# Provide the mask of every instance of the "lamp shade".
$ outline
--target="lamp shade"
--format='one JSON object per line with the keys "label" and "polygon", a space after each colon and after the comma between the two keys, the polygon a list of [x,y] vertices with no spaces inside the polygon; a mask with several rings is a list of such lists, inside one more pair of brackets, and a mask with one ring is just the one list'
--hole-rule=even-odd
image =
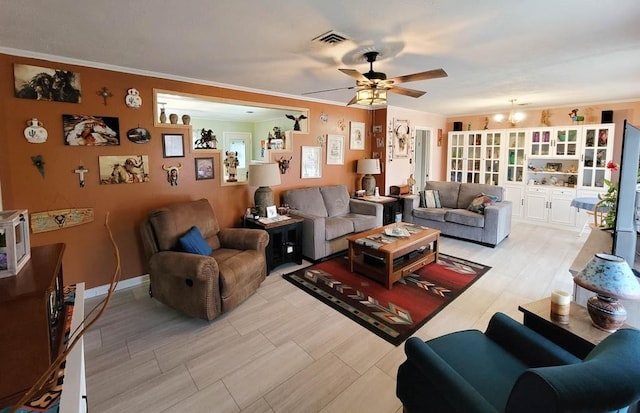
{"label": "lamp shade", "polygon": [[589,262],[584,269],[577,274],[574,278],[574,282],[578,285],[586,289],[606,297],[621,299],[636,300],[640,299],[640,285],[636,277],[627,263],[623,258],[613,255],[602,253],[597,253]]}
{"label": "lamp shade", "polygon": [[258,187],[275,186],[281,184],[280,173],[277,163],[263,163],[259,164],[249,164],[249,185]]}
{"label": "lamp shade", "polygon": [[363,105],[374,106],[379,105],[383,105],[387,104],[387,90],[383,89],[378,89],[364,88],[357,91],[356,96],[356,100],[358,104]]}
{"label": "lamp shade", "polygon": [[357,161],[357,167],[356,174],[381,174],[379,159],[361,159]]}

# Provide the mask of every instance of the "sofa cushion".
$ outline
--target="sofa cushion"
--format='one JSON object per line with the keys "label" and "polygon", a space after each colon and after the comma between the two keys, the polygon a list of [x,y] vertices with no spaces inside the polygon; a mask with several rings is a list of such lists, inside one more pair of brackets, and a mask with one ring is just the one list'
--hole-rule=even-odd
{"label": "sofa cushion", "polygon": [[438,190],[425,190],[420,192],[420,203],[421,201],[420,207],[429,208],[442,208]]}
{"label": "sofa cushion", "polygon": [[445,221],[475,227],[484,228],[484,215],[483,215],[463,209],[455,209],[453,210],[448,210],[445,215]]}
{"label": "sofa cushion", "polygon": [[441,222],[445,222],[445,216],[448,209],[438,208],[417,208],[413,210],[413,216],[419,218],[424,219]]}
{"label": "sofa cushion", "polygon": [[265,262],[261,257],[264,252],[255,250],[241,250],[225,248],[221,248],[214,251],[212,255],[218,265],[219,272],[220,294],[223,299],[233,295],[238,288],[247,288],[251,283],[252,278],[255,278],[257,274],[263,273]]}
{"label": "sofa cushion", "polygon": [[[428,181],[425,186],[425,190],[436,190],[438,191],[441,204],[442,207],[449,208],[458,208],[458,202],[459,192],[461,184],[457,182]],[[476,190],[476,195],[478,192]]]}
{"label": "sofa cushion", "polygon": [[325,219],[325,240],[329,241],[347,234],[354,233],[354,225],[353,221],[348,218],[344,217],[329,217]]}
{"label": "sofa cushion", "polygon": [[309,214],[321,217],[327,217],[328,215],[322,195],[318,187],[312,187],[306,188],[285,191],[282,195],[283,203],[288,204],[291,209],[303,211]]}
{"label": "sofa cushion", "polygon": [[469,211],[481,214],[484,214],[485,207],[492,205],[494,201],[491,196],[486,195],[482,193],[475,197],[468,206],[467,209]]}
{"label": "sofa cushion", "polygon": [[320,187],[320,192],[322,196],[327,213],[331,217],[344,215],[350,213],[349,201],[350,197],[345,185],[336,185],[332,186],[326,186]]}
{"label": "sofa cushion", "polygon": [[481,193],[497,197],[498,198],[496,202],[501,202],[503,199],[503,188],[499,186],[482,184],[474,184],[464,183],[460,185],[460,189],[456,208],[466,209],[471,202],[471,201]]}
{"label": "sofa cushion", "polygon": [[354,229],[354,232],[360,232],[375,228],[376,228],[377,224],[377,220],[375,215],[371,215],[351,214],[352,213],[345,215],[341,217],[352,221]]}
{"label": "sofa cushion", "polygon": [[180,245],[183,251],[190,253],[209,256],[212,252],[212,249],[203,237],[199,230],[196,226],[192,226],[179,240]]}

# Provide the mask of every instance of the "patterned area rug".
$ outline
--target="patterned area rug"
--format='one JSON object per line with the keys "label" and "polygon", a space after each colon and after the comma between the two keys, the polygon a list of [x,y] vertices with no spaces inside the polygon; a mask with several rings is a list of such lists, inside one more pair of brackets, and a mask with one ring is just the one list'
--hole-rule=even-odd
{"label": "patterned area rug", "polygon": [[440,253],[438,262],[426,266],[395,283],[392,289],[388,290],[385,286],[360,274],[350,272],[347,258],[336,258],[283,275],[286,280],[352,319],[379,336],[396,346],[402,343],[431,318],[450,303],[491,268],[483,265]]}

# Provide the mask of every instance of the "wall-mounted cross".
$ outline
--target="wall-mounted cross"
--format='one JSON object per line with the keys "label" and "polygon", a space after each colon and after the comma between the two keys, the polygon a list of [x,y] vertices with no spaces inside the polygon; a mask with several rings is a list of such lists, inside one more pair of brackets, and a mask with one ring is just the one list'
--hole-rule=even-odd
{"label": "wall-mounted cross", "polygon": [[113,95],[108,89],[105,85],[104,87],[95,93],[103,98],[103,103],[106,107],[107,103],[107,98],[112,97]]}
{"label": "wall-mounted cross", "polygon": [[89,172],[89,170],[84,168],[83,164],[78,167],[78,169],[74,170],[74,173],[79,174],[79,178],[80,182],[79,183],[80,187],[84,187],[85,185],[84,174]]}

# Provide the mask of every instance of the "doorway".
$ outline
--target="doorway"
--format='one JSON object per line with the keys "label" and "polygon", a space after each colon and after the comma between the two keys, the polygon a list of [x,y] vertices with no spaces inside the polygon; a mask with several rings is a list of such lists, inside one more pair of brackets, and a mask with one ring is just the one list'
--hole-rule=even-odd
{"label": "doorway", "polygon": [[423,190],[427,180],[428,182],[431,172],[431,167],[430,163],[431,155],[432,128],[416,127],[415,134],[416,132],[415,143],[415,159],[414,178],[416,181],[415,187],[413,189],[414,193]]}
{"label": "doorway", "polygon": [[[248,167],[251,156],[250,150],[252,141],[252,134],[247,132],[223,132],[223,141],[221,158],[222,182],[223,185],[230,183],[246,183],[248,180]],[[228,158],[227,151],[233,152],[235,155],[234,167],[230,170],[229,166],[223,163]],[[234,175],[229,175],[231,171]]]}

